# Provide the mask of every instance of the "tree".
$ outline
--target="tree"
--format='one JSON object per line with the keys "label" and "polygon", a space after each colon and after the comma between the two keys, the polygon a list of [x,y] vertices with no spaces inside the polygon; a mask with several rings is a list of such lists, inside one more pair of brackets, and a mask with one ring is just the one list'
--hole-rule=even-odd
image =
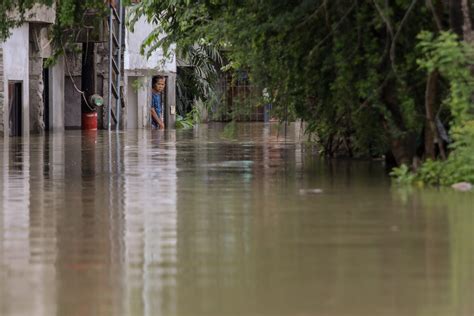
{"label": "tree", "polygon": [[269,0],[221,1],[217,0],[193,2],[184,0],[170,1],[143,1],[136,7],[135,16],[146,15],[150,22],[157,22],[157,28],[144,43],[144,51],[169,46],[172,42],[180,46],[203,43],[228,51],[229,67],[250,69],[253,83],[271,91],[275,112],[282,117],[292,113],[306,121],[309,133],[315,133],[325,153],[330,156],[343,152],[350,155],[375,156],[386,154],[393,157],[396,164],[411,164],[415,155],[444,158],[444,146],[438,132],[440,124],[449,125],[450,113],[440,107],[442,96],[447,94],[446,85],[439,84],[446,79],[435,72],[427,75],[416,62],[421,53],[417,47],[416,36],[423,30],[434,32],[460,29],[457,17],[465,11],[467,0],[450,0],[419,1],[415,0],[381,0],[363,1],[355,0],[283,1]]}

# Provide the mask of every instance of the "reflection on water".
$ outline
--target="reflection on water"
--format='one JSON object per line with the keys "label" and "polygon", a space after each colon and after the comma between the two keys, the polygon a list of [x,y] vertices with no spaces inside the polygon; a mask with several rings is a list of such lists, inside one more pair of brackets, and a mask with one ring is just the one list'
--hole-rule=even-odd
{"label": "reflection on water", "polygon": [[274,125],[240,124],[233,139],[222,138],[223,125],[201,126],[193,130],[177,131],[133,131],[109,134],[104,132],[86,134],[76,131],[26,139],[5,138],[0,147],[0,315],[377,315],[474,315],[474,196],[450,191],[416,190],[408,191],[391,187],[380,163],[337,161],[329,163],[315,158],[312,148],[302,144],[298,127],[290,127],[287,136]]}

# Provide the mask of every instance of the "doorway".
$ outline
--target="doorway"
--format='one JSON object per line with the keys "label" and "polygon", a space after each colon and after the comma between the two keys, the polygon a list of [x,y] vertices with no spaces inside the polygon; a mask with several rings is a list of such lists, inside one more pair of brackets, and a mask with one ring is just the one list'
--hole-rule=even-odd
{"label": "doorway", "polygon": [[9,113],[9,136],[22,136],[22,82],[9,81],[8,86]]}
{"label": "doorway", "polygon": [[[168,108],[167,104],[168,102],[167,101],[168,81],[168,77],[166,76],[162,76],[165,80],[165,88],[163,92],[161,93],[162,107],[162,118],[166,128],[168,128],[169,118]],[[152,83],[154,79],[154,78],[159,76],[153,76],[152,79]]]}

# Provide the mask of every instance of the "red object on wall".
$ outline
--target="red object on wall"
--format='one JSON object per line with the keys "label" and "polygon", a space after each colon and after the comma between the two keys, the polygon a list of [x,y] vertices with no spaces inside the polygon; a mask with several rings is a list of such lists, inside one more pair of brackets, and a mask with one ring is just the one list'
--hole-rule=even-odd
{"label": "red object on wall", "polygon": [[97,130],[97,112],[94,112],[90,113],[83,113],[82,116],[82,130]]}

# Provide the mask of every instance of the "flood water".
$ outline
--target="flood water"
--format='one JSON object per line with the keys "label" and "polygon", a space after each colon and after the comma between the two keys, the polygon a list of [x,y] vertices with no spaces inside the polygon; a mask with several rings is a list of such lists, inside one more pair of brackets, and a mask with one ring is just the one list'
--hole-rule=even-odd
{"label": "flood water", "polygon": [[223,137],[223,125],[203,125],[193,130],[167,131],[131,131],[109,134],[103,131],[86,135],[76,131],[26,139],[5,138],[0,145],[0,315],[238,315],[345,316],[474,315],[474,194],[445,190],[393,188],[381,162],[347,161],[325,162],[317,158],[317,149],[303,143],[298,127],[289,126],[286,136],[276,125],[239,124],[234,132]]}

